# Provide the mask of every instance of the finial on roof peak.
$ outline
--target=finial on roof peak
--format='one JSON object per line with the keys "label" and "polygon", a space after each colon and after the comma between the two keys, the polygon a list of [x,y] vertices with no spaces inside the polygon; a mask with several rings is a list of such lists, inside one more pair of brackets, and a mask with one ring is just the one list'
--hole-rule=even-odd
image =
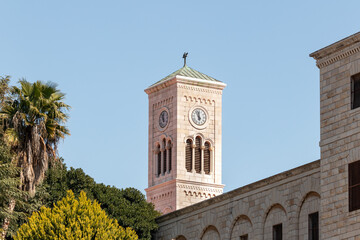
{"label": "finial on roof peak", "polygon": [[186,60],[188,53],[189,52],[184,52],[183,56],[184,60],[184,68],[186,65]]}

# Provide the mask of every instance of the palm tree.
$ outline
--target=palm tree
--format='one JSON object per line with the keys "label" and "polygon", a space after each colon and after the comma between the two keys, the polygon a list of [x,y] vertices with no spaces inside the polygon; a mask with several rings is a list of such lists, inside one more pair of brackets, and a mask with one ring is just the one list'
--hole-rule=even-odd
{"label": "palm tree", "polygon": [[69,130],[63,125],[67,120],[69,116],[64,112],[70,109],[70,106],[62,102],[64,98],[64,94],[59,91],[55,83],[42,83],[40,80],[32,84],[23,79],[19,81],[21,88],[16,87],[12,87],[11,92],[13,97],[4,104],[1,117],[5,120],[5,135],[4,133],[5,140],[16,154],[14,160],[21,169],[21,174],[20,176],[23,190],[29,192],[30,196],[35,195],[35,186],[39,184],[43,179],[48,166],[49,159],[52,160],[56,159],[56,152],[59,141],[69,134]]}
{"label": "palm tree", "polygon": [[[57,146],[60,140],[69,134],[69,130],[63,125],[68,119],[66,112],[71,107],[63,102],[64,94],[59,91],[56,84],[52,83],[42,83],[40,80],[34,83],[30,83],[23,79],[19,81],[20,87],[13,87],[10,89],[11,95],[2,103],[1,110],[2,125],[4,133],[5,142],[9,145],[14,155],[12,162],[20,168],[20,188],[28,193],[30,197],[35,195],[36,187],[44,178],[49,162],[56,159]],[[12,200],[9,206],[10,211],[14,210],[15,202]]]}

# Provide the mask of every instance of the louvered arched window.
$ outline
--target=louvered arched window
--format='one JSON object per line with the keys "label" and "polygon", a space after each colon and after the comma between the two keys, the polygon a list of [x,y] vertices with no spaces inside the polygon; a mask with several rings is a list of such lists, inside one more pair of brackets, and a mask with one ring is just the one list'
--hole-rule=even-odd
{"label": "louvered arched window", "polygon": [[160,145],[158,145],[157,148],[156,152],[157,162],[157,175],[160,176],[161,172],[161,156]]}
{"label": "louvered arched window", "polygon": [[210,146],[209,142],[207,142],[205,143],[204,156],[204,170],[205,174],[210,174]]}
{"label": "louvered arched window", "polygon": [[168,157],[169,167],[168,171],[170,172],[171,171],[172,161],[172,145],[171,141],[168,141]]}
{"label": "louvered arched window", "polygon": [[167,160],[166,145],[166,141],[167,140],[163,139],[163,152],[162,150],[163,158],[163,172],[164,174],[167,170]]}
{"label": "louvered arched window", "polygon": [[192,141],[191,139],[187,139],[186,143],[185,156],[185,163],[187,172],[191,172],[192,170]]}
{"label": "louvered arched window", "polygon": [[195,169],[196,173],[200,173],[201,171],[201,156],[202,152],[201,147],[201,137],[197,136],[199,137],[196,137],[195,142]]}

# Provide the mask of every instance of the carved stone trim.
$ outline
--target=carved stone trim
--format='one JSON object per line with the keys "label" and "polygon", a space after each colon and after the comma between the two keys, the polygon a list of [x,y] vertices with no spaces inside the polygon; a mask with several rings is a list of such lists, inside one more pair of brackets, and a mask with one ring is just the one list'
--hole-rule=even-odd
{"label": "carved stone trim", "polygon": [[186,196],[191,196],[197,198],[209,198],[217,196],[215,195],[217,194],[206,192],[202,192],[188,191],[184,190],[185,197]]}
{"label": "carved stone trim", "polygon": [[155,195],[150,197],[150,201],[152,202],[156,202],[167,198],[171,197],[173,192],[171,191],[169,192]]}
{"label": "carved stone trim", "polygon": [[156,110],[162,107],[171,103],[172,103],[173,99],[173,96],[170,97],[165,99],[164,99],[158,102],[153,104],[153,110]]}
{"label": "carved stone trim", "polygon": [[202,98],[193,96],[190,96],[184,95],[186,101],[192,102],[196,102],[201,103],[213,105],[211,104],[215,103],[215,100]]}
{"label": "carved stone trim", "polygon": [[[170,86],[176,83],[182,83],[187,85],[200,86],[204,87],[205,88],[209,88],[221,90],[225,88],[227,84],[220,82],[208,81],[208,80],[193,78],[176,75],[176,76],[167,80],[163,82],[160,82],[156,84],[151,86],[148,88],[144,90],[147,94],[150,94],[158,91],[162,89]],[[213,93],[217,94],[221,94],[221,91],[213,91]],[[203,91],[202,89],[197,87],[196,90]],[[205,89],[208,90],[210,89]]]}
{"label": "carved stone trim", "polygon": [[222,95],[222,91],[220,90],[216,90],[212,89],[202,88],[194,86],[188,85],[179,84],[178,83],[177,88],[180,88],[188,90],[202,92],[215,94]]}
{"label": "carved stone trim", "polygon": [[310,57],[313,57],[315,60],[319,60],[324,58],[336,52],[344,49],[356,43],[360,42],[360,32],[358,32],[338,41],[332,44],[314,52],[310,54]]}
{"label": "carved stone trim", "polygon": [[320,69],[333,63],[343,59],[360,51],[360,46],[354,48],[346,50],[343,50],[339,52],[332,54],[325,58],[321,59],[318,60],[316,66]]}
{"label": "carved stone trim", "polygon": [[178,188],[190,190],[206,192],[217,193],[223,193],[223,190],[222,189],[218,189],[209,187],[195,186],[188,185],[184,184],[177,184],[176,188],[177,187]]}

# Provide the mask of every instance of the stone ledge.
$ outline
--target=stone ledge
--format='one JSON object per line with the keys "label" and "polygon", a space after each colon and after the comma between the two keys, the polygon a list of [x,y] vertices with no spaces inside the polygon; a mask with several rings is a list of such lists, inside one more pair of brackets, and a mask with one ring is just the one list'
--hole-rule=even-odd
{"label": "stone ledge", "polygon": [[223,194],[201,202],[178,210],[162,216],[156,219],[156,223],[161,223],[180,216],[204,208],[213,204],[227,200],[239,195],[246,193],[271,184],[275,183],[293,176],[299,175],[305,172],[310,171],[314,169],[320,168],[320,160],[318,160],[298,167],[278,174],[258,181],[231,191]]}
{"label": "stone ledge", "polygon": [[319,60],[337,51],[339,51],[355,43],[360,41],[360,32],[358,32],[334,43],[318,50],[310,54],[309,56],[314,58],[315,60]]}
{"label": "stone ledge", "polygon": [[[187,89],[194,90],[216,94],[222,94],[222,90],[226,87],[226,84],[221,82],[215,82],[207,80],[188,77],[186,77],[177,75],[172,78],[170,78],[164,82],[160,82],[145,89],[144,91],[149,95],[174,84],[180,83],[178,87]],[[203,89],[198,87],[204,87],[210,89]]]}

